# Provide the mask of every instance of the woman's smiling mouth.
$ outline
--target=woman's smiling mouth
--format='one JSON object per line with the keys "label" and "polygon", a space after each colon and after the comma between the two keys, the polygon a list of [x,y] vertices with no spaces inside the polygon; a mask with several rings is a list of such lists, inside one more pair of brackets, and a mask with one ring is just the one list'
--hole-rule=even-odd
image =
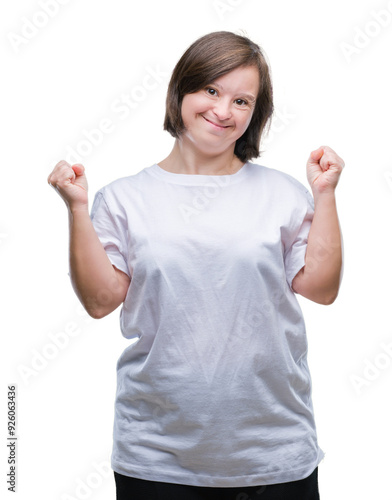
{"label": "woman's smiling mouth", "polygon": [[206,121],[218,129],[224,129],[229,127],[230,126],[225,126],[219,125],[209,120],[205,117],[202,115],[201,115]]}

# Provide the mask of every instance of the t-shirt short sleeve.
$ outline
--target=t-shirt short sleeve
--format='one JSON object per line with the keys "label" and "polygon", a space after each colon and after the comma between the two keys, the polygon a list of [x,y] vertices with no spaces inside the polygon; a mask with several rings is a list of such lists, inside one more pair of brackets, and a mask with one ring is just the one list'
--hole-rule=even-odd
{"label": "t-shirt short sleeve", "polygon": [[309,191],[304,190],[301,197],[301,201],[295,211],[295,222],[292,227],[290,232],[291,234],[290,242],[285,252],[284,260],[285,264],[287,282],[293,292],[292,283],[293,279],[305,264],[305,257],[307,246],[309,232],[313,218],[314,212],[314,201],[312,196]]}
{"label": "t-shirt short sleeve", "polygon": [[128,268],[125,250],[126,246],[124,240],[123,232],[115,216],[110,210],[105,198],[102,189],[96,193],[91,210],[90,216],[95,230],[112,264],[117,268],[125,273],[130,277],[130,272]]}

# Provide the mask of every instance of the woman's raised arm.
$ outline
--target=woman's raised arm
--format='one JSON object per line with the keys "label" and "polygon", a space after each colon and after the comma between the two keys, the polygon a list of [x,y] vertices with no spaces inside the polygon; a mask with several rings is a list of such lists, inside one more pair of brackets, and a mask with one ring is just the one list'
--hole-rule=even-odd
{"label": "woman's raised arm", "polygon": [[54,168],[48,178],[48,182],[58,193],[64,201],[68,209],[69,221],[69,259],[71,283],[77,296],[90,316],[97,319],[105,316],[114,310],[124,301],[131,279],[123,272],[114,267],[110,261],[96,233],[88,211],[88,186],[83,165],[77,164],[72,166],[62,159]]}

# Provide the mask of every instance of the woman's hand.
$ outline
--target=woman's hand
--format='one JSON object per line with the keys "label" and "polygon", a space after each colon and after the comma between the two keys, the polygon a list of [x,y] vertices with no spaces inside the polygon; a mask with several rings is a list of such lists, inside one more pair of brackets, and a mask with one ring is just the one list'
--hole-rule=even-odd
{"label": "woman's hand", "polygon": [[320,304],[332,304],[337,297],[342,276],[343,259],[342,240],[337,212],[335,196],[335,189],[345,163],[330,147],[322,146],[311,153],[307,165],[307,177],[313,192],[314,200],[314,214],[309,233],[304,266],[293,279],[292,286],[293,290],[307,298]]}
{"label": "woman's hand", "polygon": [[307,178],[314,194],[334,191],[337,185],[341,173],[345,165],[343,160],[328,146],[322,146],[311,152],[307,165]]}
{"label": "woman's hand", "polygon": [[85,170],[83,165],[77,164],[71,165],[62,159],[56,165],[51,173],[48,177],[48,182],[58,193],[63,199],[69,210],[82,209],[88,209],[88,193],[87,195],[88,186],[86,177],[84,173]]}

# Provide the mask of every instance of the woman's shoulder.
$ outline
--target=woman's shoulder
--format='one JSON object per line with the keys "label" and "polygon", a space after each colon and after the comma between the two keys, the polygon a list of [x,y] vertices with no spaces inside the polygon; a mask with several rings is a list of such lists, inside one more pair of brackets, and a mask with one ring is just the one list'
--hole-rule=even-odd
{"label": "woman's shoulder", "polygon": [[251,168],[253,172],[255,184],[259,182],[260,190],[265,189],[268,193],[268,197],[271,202],[275,202],[281,204],[283,201],[285,205],[294,209],[304,209],[314,208],[314,202],[312,194],[305,185],[292,175],[278,169],[254,163],[253,162]]}
{"label": "woman's shoulder", "polygon": [[140,182],[140,178],[144,175],[145,168],[137,172],[124,176],[115,179],[102,186],[99,190],[101,192],[108,195],[113,194],[129,193],[129,190],[133,188],[138,186]]}
{"label": "woman's shoulder", "polygon": [[275,186],[279,189],[286,188],[290,190],[297,190],[302,193],[306,194],[309,191],[306,186],[292,175],[285,172],[272,167],[268,167],[257,163],[250,162],[251,168],[255,175],[258,175],[265,180],[263,181],[268,183],[271,188]]}

